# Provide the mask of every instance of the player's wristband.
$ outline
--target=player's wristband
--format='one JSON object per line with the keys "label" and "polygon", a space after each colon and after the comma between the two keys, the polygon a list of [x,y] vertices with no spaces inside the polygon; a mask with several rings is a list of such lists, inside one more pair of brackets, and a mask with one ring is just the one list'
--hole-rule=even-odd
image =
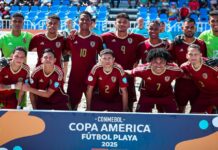
{"label": "player's wristband", "polygon": [[11,84],[10,88],[13,89],[15,89],[15,84]]}

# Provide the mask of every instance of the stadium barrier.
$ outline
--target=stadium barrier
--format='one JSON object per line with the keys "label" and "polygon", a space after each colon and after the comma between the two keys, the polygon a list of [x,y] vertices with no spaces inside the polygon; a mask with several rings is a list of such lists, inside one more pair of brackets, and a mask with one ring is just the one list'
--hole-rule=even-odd
{"label": "stadium barrier", "polygon": [[[33,23],[33,22],[29,20],[25,20],[23,29],[36,30],[45,30],[46,28],[46,20],[40,20],[36,23]],[[97,28],[102,31],[109,31],[113,30],[114,26],[114,21],[97,21]],[[181,28],[182,24],[182,22],[177,22],[172,25],[168,24],[166,24],[166,31],[171,32],[180,33],[182,32]],[[202,32],[206,30],[210,29],[210,24],[209,26],[208,22],[197,22],[196,24],[197,28],[197,32],[201,33]],[[11,28],[10,24],[10,20],[0,20],[0,29],[9,29]],[[138,24],[134,21],[130,21],[130,30],[136,27],[137,25]],[[65,28],[65,21],[63,20],[61,20],[61,23],[60,30],[64,30]],[[74,28],[78,29],[78,23],[74,22]],[[147,23],[146,21],[145,26],[147,26],[148,22]]]}
{"label": "stadium barrier", "polygon": [[0,149],[3,150],[80,150],[218,150],[218,115],[198,115],[190,114],[186,115],[182,114],[157,114],[135,113],[120,113],[98,112],[48,111],[0,110]]}

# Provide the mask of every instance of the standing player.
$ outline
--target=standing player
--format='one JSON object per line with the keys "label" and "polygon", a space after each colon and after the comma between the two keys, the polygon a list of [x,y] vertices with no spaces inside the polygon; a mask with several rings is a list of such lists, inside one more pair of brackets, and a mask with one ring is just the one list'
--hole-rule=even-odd
{"label": "standing player", "polygon": [[24,64],[26,57],[27,53],[25,49],[22,47],[18,47],[14,49],[14,51],[11,56],[11,61],[10,59],[9,63],[4,63],[4,66],[0,67],[0,102],[3,106],[3,108],[13,108],[13,109],[20,105],[20,103],[22,99],[23,91],[20,91],[19,90],[18,97],[17,99],[16,95],[16,91],[14,90],[18,89],[20,90],[21,88],[22,83],[29,77],[29,67],[25,64]]}
{"label": "standing player", "polygon": [[22,90],[25,91],[29,91],[30,93],[30,98],[32,105],[34,109],[51,109],[64,110],[68,110],[67,104],[68,102],[68,95],[66,95],[63,91],[62,86],[63,88],[63,74],[62,70],[58,66],[54,65],[56,60],[56,56],[53,50],[49,48],[45,49],[42,55],[41,62],[42,64],[37,67],[33,72],[31,76],[30,82],[31,86],[27,84],[22,85]]}
{"label": "standing player", "polygon": [[[184,35],[181,35],[178,39],[174,41],[172,50],[170,51],[174,60],[179,66],[183,63],[187,61],[186,57],[188,46],[192,44],[196,44],[200,46],[201,53],[205,56],[206,52],[206,47],[205,42],[194,37],[195,31],[196,33],[196,25],[194,19],[188,18],[186,18],[183,23],[182,28]],[[175,94],[177,103],[179,108],[179,112],[183,113],[184,111],[185,113],[185,108],[189,100],[191,105],[192,106],[199,92],[197,87],[195,85],[192,80],[181,78],[180,78],[176,80],[175,89]]]}
{"label": "standing player", "polygon": [[162,48],[169,49],[171,47],[169,42],[164,40],[160,39],[159,34],[161,30],[160,26],[160,22],[156,20],[155,21],[151,21],[148,25],[148,30],[149,38],[143,42],[140,43],[138,47],[138,49],[139,55],[142,60],[142,63],[146,63],[146,61],[147,55],[150,50],[158,48]]}
{"label": "standing player", "polygon": [[5,34],[1,35],[0,40],[0,48],[2,52],[2,56],[9,58],[13,52],[16,47],[21,46],[25,48],[27,51],[29,48],[29,44],[31,39],[33,35],[30,33],[21,31],[23,27],[24,21],[24,17],[23,15],[19,13],[16,13],[12,15],[11,20],[11,25],[12,29],[10,33]]}
{"label": "standing player", "polygon": [[38,59],[37,66],[41,64],[40,58],[42,58],[44,48],[51,48],[54,50],[56,57],[57,60],[55,64],[61,68],[62,68],[61,60],[62,58],[62,53],[64,50],[64,37],[58,33],[58,29],[60,25],[60,18],[56,15],[50,15],[52,16],[48,16],[46,24],[47,29],[46,33],[42,33],[35,35],[32,39],[30,43],[30,51],[36,51],[38,56]]}
{"label": "standing player", "polygon": [[98,36],[94,34],[90,31],[90,28],[92,23],[91,19],[92,17],[90,13],[86,11],[85,11],[80,14],[79,19],[79,29],[78,31],[74,33],[73,38],[72,36],[68,38],[67,38],[66,42],[68,52],[71,54],[71,70],[69,79],[67,92],[70,97],[70,98],[72,109],[77,109],[77,107],[81,100],[83,92],[85,92],[87,87],[86,82],[88,75],[92,68],[96,63],[98,51],[99,53],[102,49],[102,39]]}
{"label": "standing player", "polygon": [[86,94],[87,100],[87,110],[104,111],[104,110],[111,111],[127,111],[128,109],[128,100],[127,85],[128,87],[127,81],[124,70],[118,64],[114,63],[115,60],[114,55],[112,50],[107,49],[100,51],[100,63],[96,64],[92,69],[88,77],[88,85]]}
{"label": "standing player", "polygon": [[192,107],[191,112],[203,113],[206,112],[207,108],[211,106],[218,106],[218,100],[217,102],[218,96],[218,68],[217,66],[213,67],[206,65],[205,61],[208,59],[202,57],[202,52],[201,54],[200,46],[195,44],[191,44],[188,48],[187,56],[188,62],[185,63],[181,65],[181,67],[184,71],[194,82],[201,92]]}
{"label": "standing player", "polygon": [[[128,29],[130,26],[129,17],[128,15],[124,13],[119,13],[121,14],[118,14],[115,21],[115,26],[116,30],[113,34],[113,32],[109,32],[102,35],[103,41],[106,46],[106,48],[111,49],[114,53],[115,58],[117,63],[121,65],[125,70],[133,69],[136,65],[138,62],[137,48],[139,43],[145,40],[146,39],[142,36],[137,34],[132,33],[128,33]],[[128,77],[128,85],[129,83],[128,90],[129,97],[128,102],[129,110],[132,111],[132,108],[133,104],[136,100],[136,96],[134,82],[134,78],[130,77],[129,79]]]}
{"label": "standing player", "polygon": [[140,91],[140,96],[138,104],[136,111],[141,112],[152,112],[152,108],[154,107],[154,104],[158,104],[158,106],[162,108],[164,112],[177,112],[177,107],[176,103],[174,99],[173,89],[171,84],[173,80],[182,76],[183,74],[182,70],[175,64],[171,63],[169,63],[170,61],[170,56],[169,52],[165,49],[161,48],[156,48],[148,52],[147,61],[149,63],[143,64],[142,64],[138,66],[132,70],[127,70],[126,72],[131,75],[137,77],[135,76],[140,77],[143,79],[143,83],[141,88]]}

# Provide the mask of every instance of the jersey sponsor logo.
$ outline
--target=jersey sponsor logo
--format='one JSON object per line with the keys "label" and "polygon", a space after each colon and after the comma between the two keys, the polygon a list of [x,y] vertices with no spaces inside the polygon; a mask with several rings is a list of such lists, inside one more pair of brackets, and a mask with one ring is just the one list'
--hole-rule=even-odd
{"label": "jersey sponsor logo", "polygon": [[44,42],[41,42],[40,45],[44,45]]}
{"label": "jersey sponsor logo", "polygon": [[183,52],[185,50],[181,49],[180,48],[179,52]]}
{"label": "jersey sponsor logo", "polygon": [[13,45],[12,42],[9,42],[8,45]]}
{"label": "jersey sponsor logo", "polygon": [[9,76],[7,75],[5,75],[4,78],[9,78]]}
{"label": "jersey sponsor logo", "polygon": [[43,79],[40,79],[39,82],[42,82],[40,83],[44,82]]}
{"label": "jersey sponsor logo", "polygon": [[60,42],[56,42],[56,47],[59,48],[61,47],[61,43]]}
{"label": "jersey sponsor logo", "polygon": [[59,82],[54,82],[54,87],[57,88],[59,87]]}
{"label": "jersey sponsor logo", "polygon": [[112,42],[116,42],[116,39],[113,39]]}
{"label": "jersey sponsor logo", "polygon": [[147,80],[151,80],[151,77],[148,77]]}
{"label": "jersey sponsor logo", "polygon": [[94,47],[95,46],[95,42],[93,41],[91,41],[90,44],[91,47]]}
{"label": "jersey sponsor logo", "polygon": [[26,38],[23,38],[23,43],[26,43],[27,42]]}
{"label": "jersey sponsor logo", "polygon": [[89,82],[93,81],[93,77],[91,76],[89,76],[88,79],[88,81],[91,81]]}
{"label": "jersey sponsor logo", "polygon": [[133,39],[132,38],[128,38],[128,43],[131,44],[133,43]]}
{"label": "jersey sponsor logo", "polygon": [[208,74],[207,73],[203,73],[202,76],[205,80],[206,79],[208,78]]}
{"label": "jersey sponsor logo", "polygon": [[117,77],[113,76],[112,75],[111,80],[114,84],[116,82],[116,78]]}
{"label": "jersey sponsor logo", "polygon": [[126,84],[127,82],[127,78],[125,76],[122,80],[122,82]]}
{"label": "jersey sponsor logo", "polygon": [[170,81],[170,76],[165,76],[165,81],[168,82]]}

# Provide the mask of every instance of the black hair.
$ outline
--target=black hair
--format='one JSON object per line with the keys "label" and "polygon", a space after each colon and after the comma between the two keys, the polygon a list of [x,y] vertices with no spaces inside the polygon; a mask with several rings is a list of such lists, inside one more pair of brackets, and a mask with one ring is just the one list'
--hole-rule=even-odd
{"label": "black hair", "polygon": [[101,51],[100,52],[100,57],[101,57],[106,54],[109,54],[113,56],[111,57],[115,57],[113,51],[110,49],[105,49]]}
{"label": "black hair", "polygon": [[160,27],[160,21],[156,20],[154,20],[150,22],[149,21],[148,26],[150,26],[151,24],[155,24]]}
{"label": "black hair", "polygon": [[184,22],[192,23],[196,24],[195,20],[192,18],[188,17],[184,19]]}
{"label": "black hair", "polygon": [[119,13],[118,15],[117,13],[116,19],[123,18],[128,19],[126,20],[130,20],[130,19],[127,13]]}
{"label": "black hair", "polygon": [[20,13],[14,13],[12,16],[12,18],[19,17],[23,19],[24,21],[24,16]]}
{"label": "black hair", "polygon": [[84,11],[80,13],[79,18],[83,15],[85,15],[89,16],[90,19],[92,19],[92,17],[91,13],[88,12],[88,11]]}
{"label": "black hair", "polygon": [[213,10],[209,12],[209,15],[212,16],[218,16],[218,10]]}
{"label": "black hair", "polygon": [[27,56],[27,51],[24,47],[20,46],[18,46],[14,49],[13,54],[17,51],[21,51],[24,52],[25,56]]}
{"label": "black hair", "polygon": [[45,48],[43,52],[43,54],[48,53],[52,53],[56,59],[55,51],[54,53],[53,49],[49,48]]}
{"label": "black hair", "polygon": [[157,58],[161,58],[165,60],[167,61],[165,62],[170,62],[171,60],[171,55],[170,54],[166,49],[162,48],[155,48],[151,50],[148,52],[147,59],[146,57],[147,62],[151,62],[152,60]]}
{"label": "black hair", "polygon": [[54,14],[53,14],[49,16],[48,15],[48,19],[55,19],[59,21],[60,21],[60,17],[58,15]]}

